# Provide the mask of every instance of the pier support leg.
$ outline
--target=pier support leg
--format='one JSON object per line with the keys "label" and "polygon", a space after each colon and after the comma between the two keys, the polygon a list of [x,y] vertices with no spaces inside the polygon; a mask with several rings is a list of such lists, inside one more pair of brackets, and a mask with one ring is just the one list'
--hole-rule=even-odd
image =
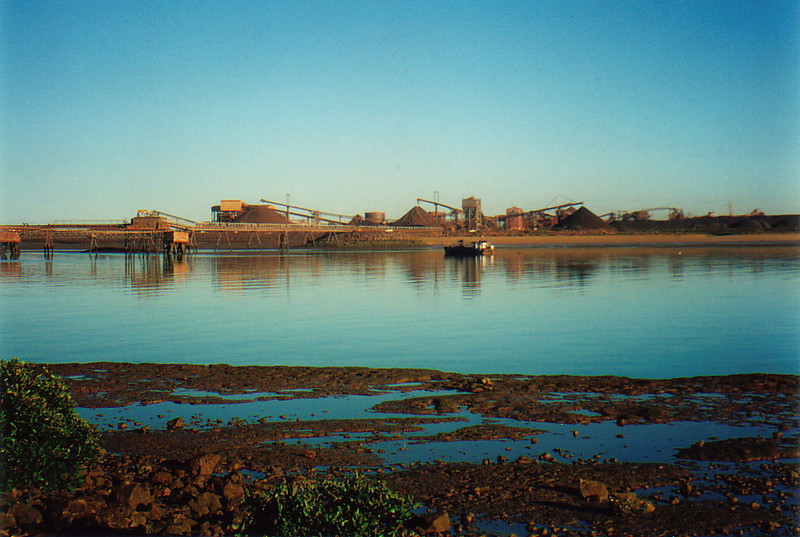
{"label": "pier support leg", "polygon": [[288,232],[280,232],[278,236],[278,246],[280,250],[289,250],[289,236]]}
{"label": "pier support leg", "polygon": [[52,233],[48,233],[45,237],[45,241],[43,249],[44,257],[46,259],[52,259],[54,252],[54,242]]}

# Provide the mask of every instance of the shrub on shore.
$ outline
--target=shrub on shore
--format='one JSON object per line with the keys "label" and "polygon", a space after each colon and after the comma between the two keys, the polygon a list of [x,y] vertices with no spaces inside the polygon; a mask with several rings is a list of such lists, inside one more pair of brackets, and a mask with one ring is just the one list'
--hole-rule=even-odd
{"label": "shrub on shore", "polygon": [[45,490],[60,490],[71,489],[80,485],[82,468],[98,459],[102,452],[102,441],[98,431],[75,412],[75,404],[64,382],[44,368],[13,359],[0,361],[0,488],[7,490],[13,487],[39,487]]}
{"label": "shrub on shore", "polygon": [[292,481],[284,480],[269,490],[253,492],[248,500],[253,509],[244,531],[288,536],[337,535],[366,536],[396,536],[402,528],[402,524],[410,518],[416,505],[409,497],[392,490],[384,483],[371,480],[359,473],[342,479],[328,478],[320,482],[299,478]]}

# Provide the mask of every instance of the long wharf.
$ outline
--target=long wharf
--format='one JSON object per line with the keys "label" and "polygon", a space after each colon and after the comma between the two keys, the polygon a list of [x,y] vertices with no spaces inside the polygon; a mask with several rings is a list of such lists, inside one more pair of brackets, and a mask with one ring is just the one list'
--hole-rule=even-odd
{"label": "long wharf", "polygon": [[336,245],[365,240],[382,241],[397,239],[408,239],[422,235],[442,235],[442,228],[306,223],[271,224],[261,223],[172,222],[161,217],[151,226],[80,224],[14,225],[0,226],[1,237],[9,237],[16,245],[13,250],[42,248],[46,255],[51,255],[56,248],[86,250],[90,252],[111,251],[130,253],[152,253],[161,252],[182,254],[201,249],[225,250],[284,249],[291,247]]}

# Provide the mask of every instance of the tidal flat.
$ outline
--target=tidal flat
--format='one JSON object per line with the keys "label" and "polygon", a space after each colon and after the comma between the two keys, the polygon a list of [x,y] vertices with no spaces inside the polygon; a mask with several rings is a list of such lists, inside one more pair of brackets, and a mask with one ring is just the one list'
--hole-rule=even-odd
{"label": "tidal flat", "polygon": [[15,491],[6,502],[31,506],[44,516],[18,528],[21,532],[227,535],[238,518],[243,492],[284,478],[313,479],[359,471],[411,495],[434,525],[427,529],[451,535],[797,535],[799,514],[798,375],[750,374],[662,379],[638,379],[615,376],[470,375],[428,369],[205,365],[98,362],[50,364],[46,368],[65,379],[82,415],[101,429],[108,454],[98,467],[88,470],[85,487],[73,493],[45,497],[33,491]]}

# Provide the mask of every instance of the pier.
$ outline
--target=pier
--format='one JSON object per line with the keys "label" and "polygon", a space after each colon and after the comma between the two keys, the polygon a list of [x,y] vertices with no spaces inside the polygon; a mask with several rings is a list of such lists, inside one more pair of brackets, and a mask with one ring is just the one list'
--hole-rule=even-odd
{"label": "pier", "polygon": [[199,249],[218,250],[253,250],[335,246],[355,242],[369,240],[375,241],[413,239],[414,236],[443,234],[441,228],[339,225],[307,223],[271,224],[234,223],[200,223],[174,222],[160,216],[152,225],[61,225],[57,224],[37,225],[0,226],[0,233],[3,255],[18,256],[20,249],[42,249],[47,257],[52,256],[56,249],[73,250],[85,250],[90,253],[108,252],[131,253],[163,253],[181,255],[192,253]]}

